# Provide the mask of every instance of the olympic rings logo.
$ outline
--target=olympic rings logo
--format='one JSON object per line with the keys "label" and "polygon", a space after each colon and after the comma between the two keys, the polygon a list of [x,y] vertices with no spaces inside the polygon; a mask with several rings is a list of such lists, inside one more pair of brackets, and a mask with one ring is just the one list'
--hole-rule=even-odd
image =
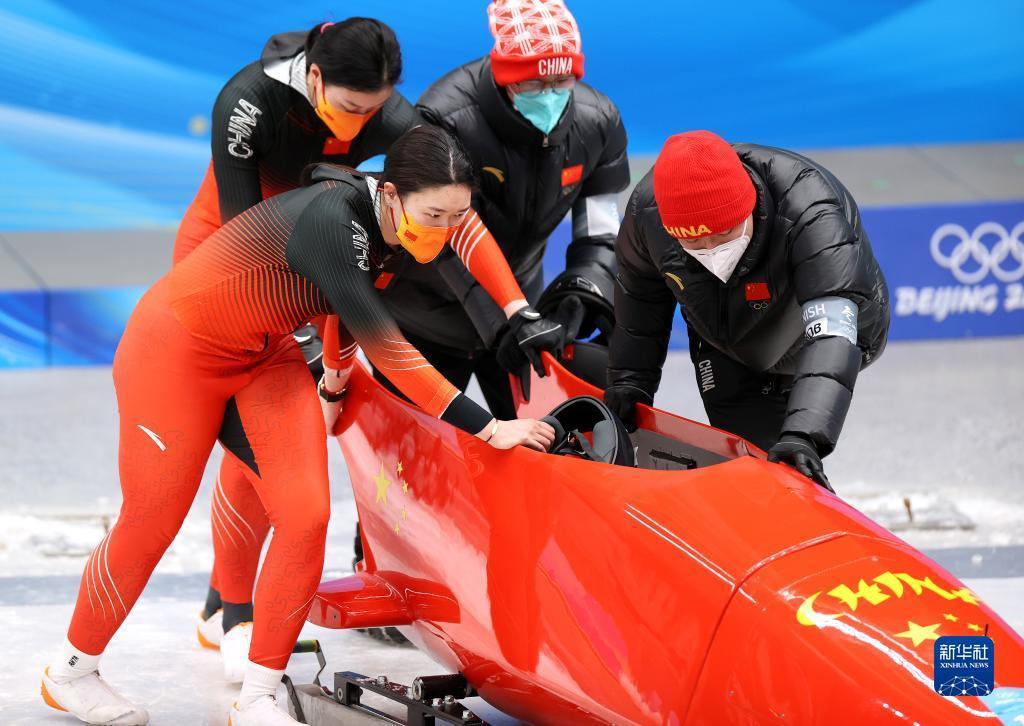
{"label": "olympic rings logo", "polygon": [[[948,223],[941,226],[933,233],[930,243],[931,255],[937,264],[949,270],[960,283],[970,285],[978,283],[990,273],[998,280],[1004,283],[1012,283],[1024,278],[1024,222],[1018,223],[1009,234],[1004,226],[995,222],[983,222],[970,235],[965,228],[955,223]],[[949,237],[957,241],[948,254],[942,250]],[[987,238],[995,239],[991,249],[984,243]]]}

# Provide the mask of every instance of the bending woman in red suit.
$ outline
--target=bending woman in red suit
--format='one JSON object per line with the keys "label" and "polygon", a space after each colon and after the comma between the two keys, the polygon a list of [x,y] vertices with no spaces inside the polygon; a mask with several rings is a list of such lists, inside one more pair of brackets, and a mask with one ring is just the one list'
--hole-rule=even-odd
{"label": "bending woman in red suit", "polygon": [[[329,507],[324,417],[304,360],[290,333],[298,326],[325,313],[338,316],[339,368],[320,382],[328,398],[344,387],[344,370],[357,346],[417,406],[500,449],[523,445],[542,451],[554,440],[551,427],[533,419],[498,421],[450,384],[405,340],[373,285],[380,273],[398,269],[408,254],[425,264],[448,244],[470,211],[473,167],[457,141],[444,130],[426,126],[413,129],[393,145],[380,179],[321,165],[312,172],[309,185],[259,203],[223,226],[145,294],[131,317],[115,357],[114,376],[120,419],[120,472],[124,500],[119,519],[88,560],[65,646],[43,675],[43,697],[50,706],[69,711],[88,723],[145,724],[149,715],[108,686],[97,671],[100,656],[138,598],[156,564],[174,538],[196,494],[205,465],[230,405],[237,409],[239,429],[227,444],[233,457],[254,466],[253,484],[275,531],[256,587],[253,644],[241,692],[229,715],[233,726],[296,724],[276,703],[274,694],[320,580]],[[494,240],[485,235],[455,250],[501,306],[512,310],[526,304]]]}

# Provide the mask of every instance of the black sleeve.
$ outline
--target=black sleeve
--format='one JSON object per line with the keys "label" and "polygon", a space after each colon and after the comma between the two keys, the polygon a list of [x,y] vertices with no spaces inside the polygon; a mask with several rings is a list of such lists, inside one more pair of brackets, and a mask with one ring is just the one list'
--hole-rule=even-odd
{"label": "black sleeve", "polygon": [[610,344],[608,378],[608,385],[629,385],[640,389],[652,399],[660,384],[661,374],[667,353],[676,301],[649,256],[639,216],[638,188],[631,197],[616,242],[616,254],[618,266],[615,291],[615,327]]}
{"label": "black sleeve", "polygon": [[[793,386],[789,398],[782,433],[795,433],[810,437],[822,457],[834,450],[850,405],[862,358],[861,349],[845,337],[829,335],[809,338],[798,356]],[[790,266],[798,302],[803,306],[825,298],[843,298],[862,310],[870,300],[871,291],[858,283],[862,243],[837,203],[823,202],[806,209],[796,221],[790,236]]]}
{"label": "black sleeve", "polygon": [[446,247],[432,264],[459,301],[481,339],[487,348],[492,348],[496,344],[501,333],[507,324],[505,313],[472,274],[450,246]]}
{"label": "black sleeve", "polygon": [[418,113],[421,120],[432,125],[444,128],[457,136],[454,124],[446,121],[437,111],[430,107],[423,104],[421,99],[417,104],[415,108]]}
{"label": "black sleeve", "polygon": [[216,99],[213,110],[211,141],[213,168],[217,184],[221,221],[225,223],[262,200],[258,163],[261,149],[267,148],[272,133],[273,120],[267,117],[269,107],[258,94],[256,85],[242,81],[248,74],[244,70],[226,85]]}
{"label": "black sleeve", "polygon": [[365,249],[370,237],[364,225],[375,219],[371,205],[349,189],[333,188],[321,193],[303,210],[289,239],[286,253],[288,264],[320,289],[343,324],[376,368],[380,370],[411,400],[424,410],[472,434],[480,432],[492,419],[491,414],[449,384],[404,337],[374,288],[366,261],[357,255],[356,249]]}
{"label": "black sleeve", "polygon": [[617,108],[607,100],[606,117],[603,127],[604,146],[597,165],[588,175],[580,190],[580,197],[622,192],[629,186],[630,174],[627,151],[627,136]]}
{"label": "black sleeve", "polygon": [[354,168],[366,160],[378,155],[386,155],[393,143],[407,131],[423,123],[422,117],[406,98],[396,91],[392,95],[357,138],[357,143],[363,136],[367,143],[355,146],[349,162]]}
{"label": "black sleeve", "polygon": [[587,198],[618,194],[628,186],[630,179],[628,162],[626,133],[617,109],[609,101],[606,109],[607,117],[603,128],[605,143],[597,165],[588,175],[584,181],[572,211],[573,225],[573,237],[566,251],[566,266],[563,276],[580,276],[596,285],[599,290],[610,292],[613,288],[616,271],[615,252],[616,230],[605,224],[594,224],[594,220],[588,220]]}
{"label": "black sleeve", "polygon": [[[616,254],[616,236],[618,229],[618,210],[611,195],[600,195],[589,200],[582,196],[574,203],[572,211],[573,236],[566,250],[565,269],[549,285],[549,289],[559,289],[565,286],[571,287],[581,277],[590,284],[585,286],[595,288],[603,298],[612,299],[617,269]],[[609,218],[615,216],[614,222]]]}

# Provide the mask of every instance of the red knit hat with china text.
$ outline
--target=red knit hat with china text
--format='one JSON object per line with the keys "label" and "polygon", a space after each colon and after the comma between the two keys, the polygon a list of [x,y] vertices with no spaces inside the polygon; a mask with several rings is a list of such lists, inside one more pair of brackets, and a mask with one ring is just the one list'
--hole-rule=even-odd
{"label": "red knit hat with china text", "polygon": [[490,54],[492,71],[496,83],[502,86],[549,76],[574,75],[577,79],[582,78],[584,70],[584,57],[581,50],[581,38],[575,19],[562,0],[492,0],[487,9],[490,31],[496,42]]}
{"label": "red knit hat with china text", "polygon": [[708,131],[688,132],[672,136],[666,141],[654,165],[654,193],[662,223],[668,233],[674,237],[684,239],[718,234],[737,226],[752,213],[756,200],[755,188],[738,155],[724,139]]}

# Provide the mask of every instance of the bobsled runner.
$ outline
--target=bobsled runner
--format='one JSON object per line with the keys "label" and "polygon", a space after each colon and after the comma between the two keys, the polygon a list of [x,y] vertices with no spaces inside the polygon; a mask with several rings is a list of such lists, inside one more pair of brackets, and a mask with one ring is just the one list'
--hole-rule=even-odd
{"label": "bobsled runner", "polygon": [[[1024,686],[1024,639],[953,575],[837,497],[738,437],[654,408],[640,407],[637,432],[629,437],[599,400],[601,392],[546,356],[547,377],[532,377],[529,402],[519,395],[520,416],[556,415],[560,438],[553,455],[522,449],[499,451],[423,413],[382,388],[362,366],[353,373],[339,437],[352,480],[365,555],[355,575],[321,584],[308,619],[326,628],[396,627],[456,678],[421,699],[409,688],[400,697],[452,711],[460,696],[477,694],[503,713],[529,723],[788,724],[996,724],[990,699]],[[934,653],[938,637],[985,635],[992,640],[996,692],[985,697],[975,688],[944,697],[934,687]],[[291,695],[303,699],[309,724],[343,724],[351,706],[340,703],[376,683],[352,674],[336,674],[334,688],[308,687]],[[410,707],[408,722],[433,723],[446,718]]]}

